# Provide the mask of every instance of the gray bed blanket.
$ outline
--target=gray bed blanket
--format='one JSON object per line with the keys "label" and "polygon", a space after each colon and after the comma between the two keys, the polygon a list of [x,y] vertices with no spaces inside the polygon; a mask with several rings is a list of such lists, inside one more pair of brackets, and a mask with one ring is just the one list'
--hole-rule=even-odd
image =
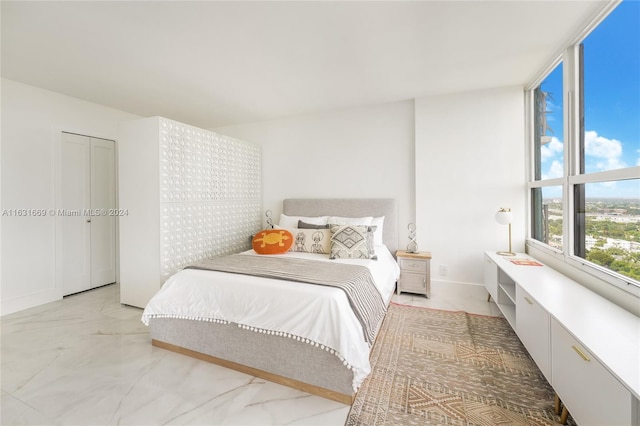
{"label": "gray bed blanket", "polygon": [[386,306],[369,270],[364,266],[295,258],[287,258],[267,256],[239,255],[228,255],[230,256],[215,257],[193,265],[188,266],[184,269],[196,269],[209,270],[271,278],[336,287],[344,291],[355,314],[362,326],[366,342],[371,346],[375,339],[375,335],[386,312]]}

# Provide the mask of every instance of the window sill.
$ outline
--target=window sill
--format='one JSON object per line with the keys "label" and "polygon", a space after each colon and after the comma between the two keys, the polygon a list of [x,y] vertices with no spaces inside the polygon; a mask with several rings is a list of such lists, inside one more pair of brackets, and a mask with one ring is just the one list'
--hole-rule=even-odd
{"label": "window sill", "polygon": [[640,287],[630,284],[625,280],[617,277],[609,272],[585,263],[583,259],[568,256],[563,253],[533,239],[526,239],[526,252],[533,257],[538,259],[602,296],[636,315],[640,316]]}

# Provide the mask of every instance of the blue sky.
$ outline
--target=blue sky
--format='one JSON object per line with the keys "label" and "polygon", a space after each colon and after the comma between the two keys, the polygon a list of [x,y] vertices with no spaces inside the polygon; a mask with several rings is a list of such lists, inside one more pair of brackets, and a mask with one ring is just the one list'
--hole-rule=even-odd
{"label": "blue sky", "polygon": [[[586,173],[640,165],[640,0],[624,0],[584,41],[585,147]],[[550,93],[553,99],[548,102],[548,122],[552,130],[552,141],[543,148],[542,178],[562,177],[563,133],[562,106],[565,101],[562,96],[562,66],[558,66],[543,82],[542,89]],[[587,197],[591,191],[592,196],[640,197],[640,180],[588,186]]]}

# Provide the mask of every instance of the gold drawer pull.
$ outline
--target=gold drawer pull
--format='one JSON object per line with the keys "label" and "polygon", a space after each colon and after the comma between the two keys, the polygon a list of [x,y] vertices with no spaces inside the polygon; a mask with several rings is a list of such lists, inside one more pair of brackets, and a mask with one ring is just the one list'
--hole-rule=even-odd
{"label": "gold drawer pull", "polygon": [[576,353],[578,353],[582,359],[588,362],[590,361],[590,359],[581,349],[574,345],[572,345],[572,347]]}
{"label": "gold drawer pull", "polygon": [[524,298],[527,303],[531,305],[533,305],[533,302],[529,298],[525,296]]}

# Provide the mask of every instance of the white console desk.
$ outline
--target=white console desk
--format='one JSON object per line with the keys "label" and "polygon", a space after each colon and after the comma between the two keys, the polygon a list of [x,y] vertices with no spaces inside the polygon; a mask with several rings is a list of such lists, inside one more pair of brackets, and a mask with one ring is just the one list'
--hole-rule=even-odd
{"label": "white console desk", "polygon": [[[616,305],[546,265],[539,266],[519,265],[512,263],[513,257],[504,257],[493,252],[485,252],[484,280],[487,290],[534,360],[578,424],[603,426],[624,425],[640,426],[640,318]],[[515,259],[536,260],[524,254],[516,254]]]}

